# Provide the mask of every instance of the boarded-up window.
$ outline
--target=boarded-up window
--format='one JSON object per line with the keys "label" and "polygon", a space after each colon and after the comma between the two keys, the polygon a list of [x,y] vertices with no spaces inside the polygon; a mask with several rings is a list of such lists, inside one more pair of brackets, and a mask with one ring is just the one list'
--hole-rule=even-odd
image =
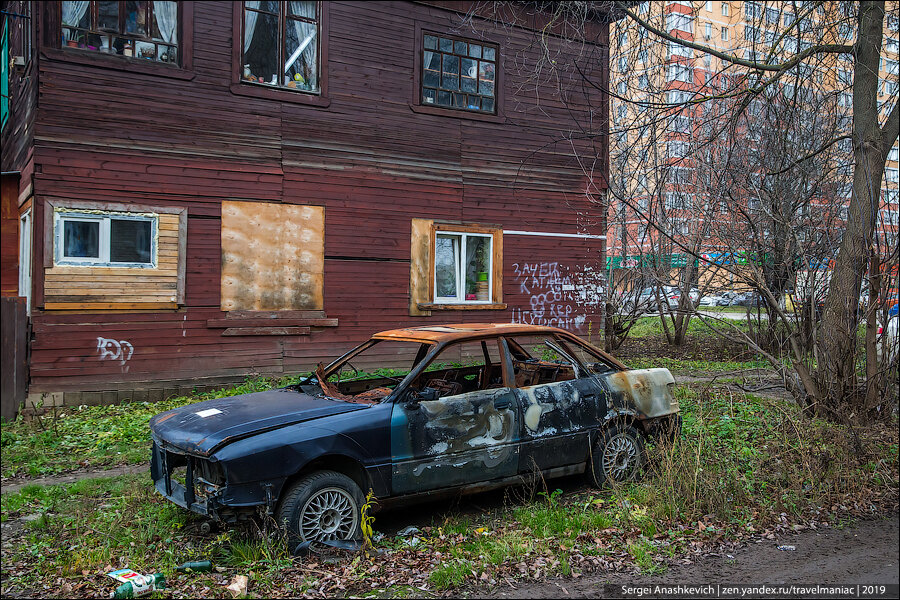
{"label": "boarded-up window", "polygon": [[225,311],[323,310],[324,250],[324,211],[322,207],[272,203],[225,201],[222,205],[222,253],[221,308]]}
{"label": "boarded-up window", "polygon": [[187,213],[185,208],[155,207],[134,204],[46,201],[45,236],[44,308],[70,310],[175,308],[184,301],[184,284]]}

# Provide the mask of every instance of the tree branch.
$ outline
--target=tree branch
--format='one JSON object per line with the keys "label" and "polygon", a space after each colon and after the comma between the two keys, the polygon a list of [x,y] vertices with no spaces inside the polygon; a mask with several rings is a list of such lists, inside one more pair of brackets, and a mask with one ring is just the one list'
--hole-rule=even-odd
{"label": "tree branch", "polygon": [[815,157],[825,151],[839,141],[846,139],[852,139],[852,135],[846,134],[834,138],[829,141],[820,148],[811,153],[791,162],[788,166],[778,171],[773,171],[767,172],[767,175],[772,176],[779,175],[784,173],[798,165],[806,161]]}
{"label": "tree branch", "polygon": [[812,46],[795,55],[787,61],[777,64],[769,64],[746,60],[729,53],[723,52],[713,48],[690,41],[681,39],[655,27],[642,19],[624,3],[617,2],[627,15],[645,29],[664,39],[695,50],[715,56],[725,61],[758,71],[779,72],[789,70],[810,56],[826,53],[837,54],[853,53],[854,45],[838,44],[821,44]]}

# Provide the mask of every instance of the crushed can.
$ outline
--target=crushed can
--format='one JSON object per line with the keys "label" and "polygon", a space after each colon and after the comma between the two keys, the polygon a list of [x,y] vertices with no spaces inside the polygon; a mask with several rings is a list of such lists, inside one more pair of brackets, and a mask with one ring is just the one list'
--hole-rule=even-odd
{"label": "crushed can", "polygon": [[149,594],[156,590],[165,589],[165,576],[161,573],[143,575],[130,569],[122,569],[108,573],[109,576],[123,583],[119,586],[109,596],[114,599],[124,599],[135,598]]}

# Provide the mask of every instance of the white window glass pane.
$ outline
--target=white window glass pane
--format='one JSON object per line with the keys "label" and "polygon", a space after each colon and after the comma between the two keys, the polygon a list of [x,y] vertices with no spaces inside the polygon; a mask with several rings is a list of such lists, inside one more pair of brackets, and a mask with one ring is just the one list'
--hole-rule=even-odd
{"label": "white window glass pane", "polygon": [[311,91],[318,90],[317,24],[290,18],[286,24],[286,31],[285,54],[286,58],[285,71],[285,85]]}
{"label": "white window glass pane", "polygon": [[248,10],[245,14],[245,25],[243,71],[244,80],[277,85],[277,77],[281,70],[278,64],[278,31],[279,19],[277,15],[271,15],[253,12]]}
{"label": "white window glass pane", "polygon": [[466,261],[465,265],[466,287],[466,293],[465,300],[485,302],[490,300],[491,238],[478,236],[466,236]]}
{"label": "white window glass pane", "polygon": [[110,262],[141,263],[152,263],[151,248],[151,240],[152,226],[150,221],[127,219],[112,219],[110,226]]}
{"label": "white window glass pane", "polygon": [[437,298],[446,299],[457,299],[457,266],[459,262],[460,238],[456,236],[436,235],[435,264],[435,293]]}
{"label": "white window glass pane", "polygon": [[64,220],[63,225],[63,256],[74,258],[99,258],[99,235],[100,223],[95,221],[84,221]]}

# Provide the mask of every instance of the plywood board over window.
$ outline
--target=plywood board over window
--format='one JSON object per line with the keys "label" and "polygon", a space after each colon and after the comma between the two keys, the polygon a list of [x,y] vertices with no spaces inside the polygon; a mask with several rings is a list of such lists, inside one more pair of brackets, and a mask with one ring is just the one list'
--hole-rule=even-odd
{"label": "plywood board over window", "polygon": [[187,230],[187,209],[178,207],[158,207],[128,203],[90,202],[49,199],[45,201],[44,234],[44,310],[106,310],[173,309],[184,303],[184,283]]}
{"label": "plywood board over window", "polygon": [[222,250],[221,307],[223,311],[256,311],[323,310],[324,250],[324,207],[274,203],[225,201],[222,204]]}

